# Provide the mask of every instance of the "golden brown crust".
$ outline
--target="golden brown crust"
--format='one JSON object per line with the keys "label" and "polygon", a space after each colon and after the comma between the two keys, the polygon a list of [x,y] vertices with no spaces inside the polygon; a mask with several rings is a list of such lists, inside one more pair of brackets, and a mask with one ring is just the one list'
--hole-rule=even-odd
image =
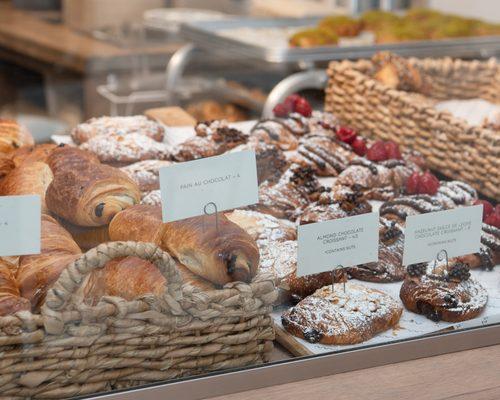
{"label": "golden brown crust", "polygon": [[82,250],[86,251],[91,249],[97,246],[102,243],[108,242],[110,241],[109,230],[109,226],[105,225],[97,227],[84,227],[75,225],[68,222],[62,219],[57,220],[71,235],[74,240]]}
{"label": "golden brown crust", "polygon": [[47,164],[40,162],[33,162],[21,165],[13,170],[4,178],[0,184],[0,194],[5,196],[10,195],[39,195],[41,199],[41,207],[42,213],[47,213],[48,211],[46,203],[46,191],[53,179],[53,174]]}
{"label": "golden brown crust", "polygon": [[220,213],[216,226],[215,216],[196,217],[169,223],[163,225],[161,246],[180,261],[184,265],[194,273],[218,285],[223,285],[232,281],[250,282],[255,275],[259,264],[259,252],[255,241],[242,229]]}
{"label": "golden brown crust", "polygon": [[183,282],[196,288],[202,291],[208,291],[217,289],[217,286],[210,282],[200,277],[192,272],[187,268],[181,264],[177,263],[177,268],[181,277]]}
{"label": "golden brown crust", "polygon": [[116,168],[100,164],[98,160],[91,154],[76,148],[65,146],[53,150],[48,159],[48,164],[54,175],[54,180],[49,186],[46,193],[47,205],[50,211],[76,225],[85,226],[100,226],[108,224],[116,213],[135,204],[140,201],[140,192],[136,184],[124,173]]}
{"label": "golden brown crust", "polygon": [[54,144],[45,143],[47,144],[42,144],[31,147],[23,147],[15,151],[12,156],[12,160],[17,168],[20,164],[26,162],[42,162],[46,163],[50,153],[58,146]]}
{"label": "golden brown crust", "polygon": [[152,294],[159,297],[165,293],[166,280],[156,266],[149,262],[137,257],[123,257],[109,261],[103,268],[93,271],[89,276],[84,286],[84,301],[88,304],[96,305],[102,296],[117,296],[130,301],[147,294]]}
{"label": "golden brown crust", "polygon": [[41,253],[36,255],[21,256],[19,260],[19,267],[16,278],[20,288],[21,295],[30,300],[33,310],[37,311],[44,301],[47,291],[57,279],[66,266],[81,256],[81,251],[68,232],[58,224],[56,220],[47,215],[42,215],[41,228]]}
{"label": "golden brown crust", "polygon": [[10,155],[0,153],[0,179],[4,177],[11,171],[15,168],[15,164]]}
{"label": "golden brown crust", "polygon": [[130,240],[150,242],[160,245],[162,249],[166,250],[194,273],[215,284],[222,285],[232,281],[242,281],[249,282],[256,273],[259,261],[259,253],[256,243],[248,234],[235,224],[231,222],[221,213],[218,217],[218,230],[215,224],[215,216],[197,217],[170,223],[162,224],[161,210],[160,206],[138,205],[117,214],[111,223],[109,231],[111,240]]}
{"label": "golden brown crust", "polygon": [[161,244],[162,228],[162,214],[161,207],[141,204],[129,208],[116,214],[109,226],[109,236],[112,241],[123,241],[128,240],[153,243],[159,245]]}
{"label": "golden brown crust", "polygon": [[334,344],[342,345],[359,343],[367,340],[379,333],[396,326],[403,311],[397,301],[381,291],[365,287],[361,285],[347,282],[345,291],[338,284],[332,293],[331,285],[323,287],[316,292],[285,312],[282,316],[282,322],[285,329],[292,334],[313,343]]}
{"label": "golden brown crust", "polygon": [[9,153],[24,146],[33,146],[34,142],[33,138],[27,129],[13,120],[5,119],[0,119],[0,153]]}
{"label": "golden brown crust", "polygon": [[21,297],[18,285],[12,272],[7,264],[0,260],[0,316],[10,315],[18,311],[25,310],[30,310],[31,306],[29,300]]}

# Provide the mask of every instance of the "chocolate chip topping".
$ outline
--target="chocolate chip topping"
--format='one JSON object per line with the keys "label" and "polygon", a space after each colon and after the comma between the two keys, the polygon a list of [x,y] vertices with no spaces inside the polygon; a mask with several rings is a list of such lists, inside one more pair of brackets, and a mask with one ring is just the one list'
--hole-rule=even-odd
{"label": "chocolate chip topping", "polygon": [[99,203],[95,208],[95,215],[98,217],[102,217],[105,204],[106,203]]}

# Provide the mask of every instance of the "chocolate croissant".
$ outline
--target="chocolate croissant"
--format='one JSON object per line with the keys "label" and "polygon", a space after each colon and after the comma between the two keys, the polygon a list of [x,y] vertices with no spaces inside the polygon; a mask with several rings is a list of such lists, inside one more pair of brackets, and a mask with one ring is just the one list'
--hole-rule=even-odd
{"label": "chocolate croissant", "polygon": [[137,205],[116,215],[110,225],[110,236],[112,240],[130,240],[152,242],[157,244],[172,255],[192,272],[215,284],[222,285],[232,281],[240,281],[249,282],[257,272],[259,261],[259,253],[255,241],[241,228],[227,219],[223,214],[219,214],[217,222],[213,216],[196,217],[174,222],[162,224],[160,207],[144,205]]}
{"label": "chocolate croissant", "polygon": [[135,182],[123,172],[116,168],[101,164],[96,157],[91,154],[76,148],[65,146],[53,150],[47,161],[54,175],[54,179],[47,189],[46,196],[47,205],[50,211],[76,225],[85,226],[100,226],[108,224],[116,213],[139,202],[140,198],[140,192]]}
{"label": "chocolate croissant", "polygon": [[0,260],[0,317],[12,314],[18,311],[25,310],[30,310],[31,306],[29,301],[21,296],[18,285],[12,272],[7,264]]}
{"label": "chocolate croissant", "polygon": [[52,181],[53,177],[52,171],[47,164],[40,162],[29,163],[23,164],[13,170],[4,178],[0,184],[0,195],[6,196],[9,195],[39,195],[41,199],[41,207],[42,213],[47,213],[48,209],[46,203],[46,191]]}
{"label": "chocolate croissant", "polygon": [[43,303],[47,291],[57,279],[66,266],[81,256],[81,251],[68,232],[58,224],[56,220],[47,215],[42,215],[41,226],[41,254],[22,256],[19,260],[19,267],[16,278],[19,285],[21,295],[30,301],[34,311],[38,310]]}

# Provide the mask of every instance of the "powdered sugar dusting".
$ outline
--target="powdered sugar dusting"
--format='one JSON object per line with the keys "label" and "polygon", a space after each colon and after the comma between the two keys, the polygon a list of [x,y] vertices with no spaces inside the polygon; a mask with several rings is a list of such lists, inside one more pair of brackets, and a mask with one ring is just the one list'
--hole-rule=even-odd
{"label": "powdered sugar dusting", "polygon": [[95,136],[80,146],[80,148],[91,152],[98,157],[101,162],[117,162],[130,163],[150,159],[155,159],[164,160],[169,158],[169,148],[166,144],[158,142],[145,135],[134,133],[123,136],[114,134],[103,136]]}

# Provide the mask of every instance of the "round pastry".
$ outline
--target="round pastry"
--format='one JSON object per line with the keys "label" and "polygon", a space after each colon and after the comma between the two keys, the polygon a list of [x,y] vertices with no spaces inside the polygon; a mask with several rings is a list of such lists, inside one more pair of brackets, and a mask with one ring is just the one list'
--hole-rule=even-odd
{"label": "round pastry", "polygon": [[323,287],[288,310],[282,316],[282,323],[284,328],[293,335],[304,339],[312,343],[335,344],[353,344],[363,342],[384,331],[396,326],[402,313],[402,308],[397,301],[382,291],[371,289],[355,283],[347,282],[344,292],[341,285],[335,285],[333,292],[331,284]]}
{"label": "round pastry", "polygon": [[139,134],[147,136],[159,142],[163,141],[164,134],[164,130],[163,126],[154,121],[144,116],[138,115],[137,116],[115,117],[104,116],[97,118],[93,118],[77,126],[72,130],[71,135],[74,142],[78,144],[84,143],[96,136],[102,136],[113,135],[124,136],[130,134]]}
{"label": "round pastry", "polygon": [[384,218],[380,218],[380,225],[379,234],[380,240],[378,261],[347,268],[347,271],[352,277],[360,280],[374,282],[394,282],[403,280],[406,274],[406,269],[402,264],[404,241],[404,236],[402,228],[394,221],[390,221]]}
{"label": "round pastry", "polygon": [[488,294],[479,282],[470,277],[469,265],[459,262],[454,262],[447,268],[441,265],[434,272],[428,264],[415,264],[408,266],[408,273],[400,291],[400,298],[407,309],[413,312],[424,315],[431,320],[436,321],[458,322],[476,318],[484,309],[488,299]]}

